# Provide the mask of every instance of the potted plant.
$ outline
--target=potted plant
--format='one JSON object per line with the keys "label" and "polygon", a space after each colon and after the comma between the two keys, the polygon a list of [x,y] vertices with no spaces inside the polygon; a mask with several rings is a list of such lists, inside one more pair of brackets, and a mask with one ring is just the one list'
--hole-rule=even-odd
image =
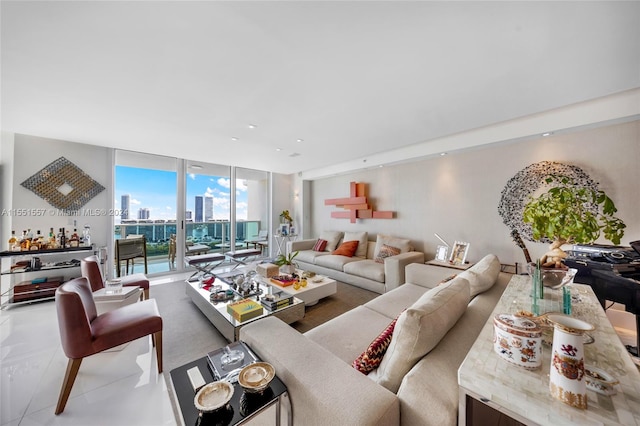
{"label": "potted plant", "polygon": [[585,244],[595,242],[603,233],[605,238],[615,244],[619,244],[626,226],[623,221],[615,216],[617,209],[613,201],[608,197],[604,191],[598,189],[596,185],[578,185],[571,178],[561,175],[550,175],[544,181],[553,187],[536,198],[531,198],[523,210],[523,222],[531,224],[533,238],[537,241],[551,242],[550,250],[540,259],[542,267],[553,268],[567,268],[560,262],[568,255],[560,248],[563,244],[580,243]]}
{"label": "potted plant", "polygon": [[292,260],[299,254],[299,250],[288,254],[287,255],[283,254],[279,254],[276,258],[274,262],[275,265],[279,266],[281,271],[286,273],[291,274],[295,273],[296,263]]}
{"label": "potted plant", "polygon": [[293,220],[291,216],[290,215],[289,210],[283,210],[280,215],[281,221],[281,223],[287,223],[290,225],[292,224]]}

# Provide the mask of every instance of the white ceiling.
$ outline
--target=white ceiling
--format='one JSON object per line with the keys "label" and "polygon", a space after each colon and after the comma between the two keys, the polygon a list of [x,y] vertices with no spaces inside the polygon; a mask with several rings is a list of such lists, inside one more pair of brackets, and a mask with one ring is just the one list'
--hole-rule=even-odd
{"label": "white ceiling", "polygon": [[192,160],[288,173],[319,169],[462,132],[640,87],[640,2],[401,2],[397,1],[199,2],[1,2],[1,124],[4,131],[186,158]]}

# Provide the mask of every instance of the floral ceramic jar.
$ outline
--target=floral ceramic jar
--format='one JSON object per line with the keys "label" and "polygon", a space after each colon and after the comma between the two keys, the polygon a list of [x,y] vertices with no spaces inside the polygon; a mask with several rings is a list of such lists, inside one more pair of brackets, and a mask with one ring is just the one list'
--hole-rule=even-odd
{"label": "floral ceramic jar", "polygon": [[501,358],[513,364],[529,369],[535,369],[540,367],[542,362],[542,332],[539,326],[529,318],[508,314],[497,314],[494,318],[494,350]]}

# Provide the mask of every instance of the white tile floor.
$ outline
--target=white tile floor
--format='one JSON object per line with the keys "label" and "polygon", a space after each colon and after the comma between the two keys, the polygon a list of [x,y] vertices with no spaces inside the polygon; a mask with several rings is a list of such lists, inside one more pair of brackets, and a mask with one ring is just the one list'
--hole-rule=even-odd
{"label": "white tile floor", "polygon": [[156,426],[176,424],[164,376],[157,372],[155,351],[149,338],[142,338],[128,344],[118,350],[97,354],[84,359],[64,412],[57,416],[54,412],[67,363],[61,347],[54,301],[12,307],[0,311],[0,426],[68,425],[125,425]]}

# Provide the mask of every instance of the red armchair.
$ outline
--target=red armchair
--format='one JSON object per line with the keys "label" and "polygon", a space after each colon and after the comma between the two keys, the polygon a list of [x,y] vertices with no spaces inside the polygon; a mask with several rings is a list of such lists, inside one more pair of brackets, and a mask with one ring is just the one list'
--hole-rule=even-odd
{"label": "red armchair", "polygon": [[55,300],[62,346],[65,354],[69,359],[66,371],[55,412],[56,415],[63,412],[83,358],[118,346],[151,334],[156,351],[158,373],[162,373],[162,332],[163,324],[155,300],[151,299],[129,305],[110,311],[98,316],[89,281],[84,276],[67,282],[56,289]]}
{"label": "red armchair", "polygon": [[[94,292],[104,287],[104,279],[101,272],[98,257],[94,255],[82,259],[81,264],[81,272],[82,276],[88,279],[92,290]],[[118,278],[121,282],[123,286],[137,286],[143,289],[143,299],[149,299],[149,281],[145,275],[140,273],[130,275],[126,275]]]}

